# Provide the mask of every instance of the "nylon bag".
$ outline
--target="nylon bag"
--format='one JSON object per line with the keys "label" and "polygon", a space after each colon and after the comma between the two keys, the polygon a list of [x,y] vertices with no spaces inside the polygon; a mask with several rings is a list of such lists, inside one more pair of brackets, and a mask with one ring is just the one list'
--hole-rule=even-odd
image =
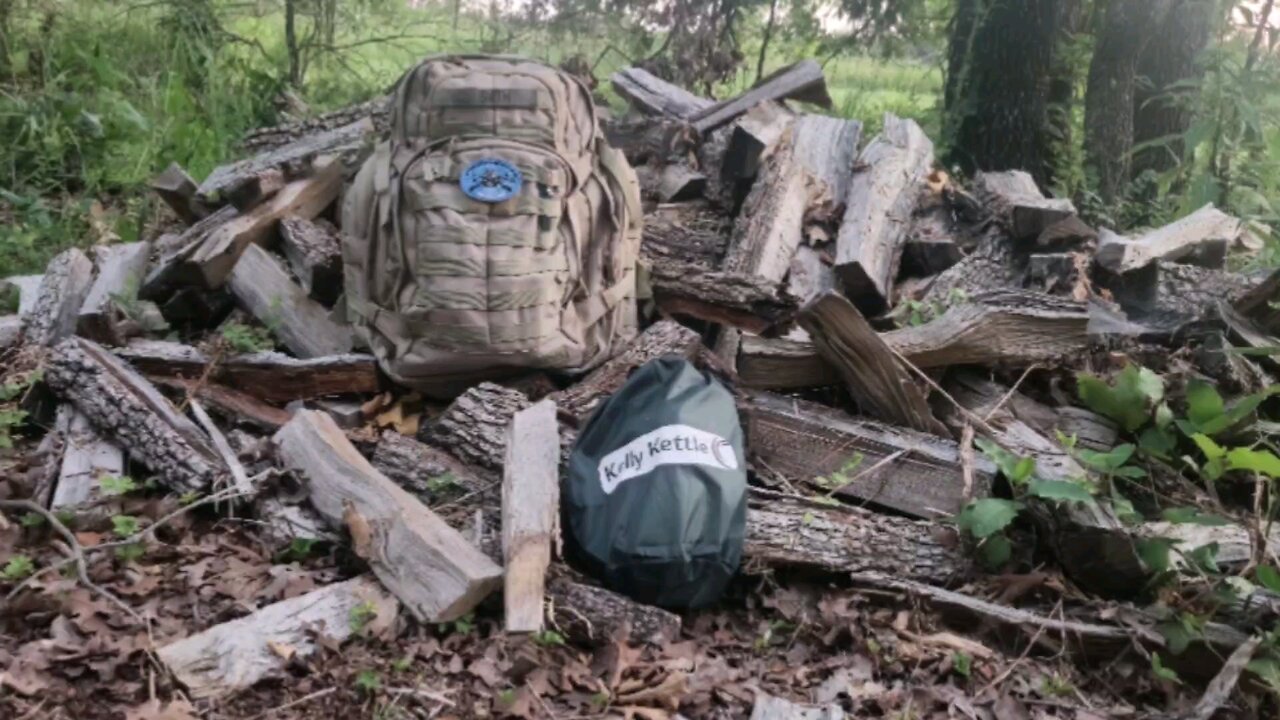
{"label": "nylon bag", "polygon": [[648,604],[679,608],[701,607],[716,602],[737,569],[741,558],[746,516],[746,480],[742,433],[733,396],[721,383],[680,357],[665,357],[646,363],[594,413],[575,442],[562,492],[568,547],[574,558],[611,589]]}

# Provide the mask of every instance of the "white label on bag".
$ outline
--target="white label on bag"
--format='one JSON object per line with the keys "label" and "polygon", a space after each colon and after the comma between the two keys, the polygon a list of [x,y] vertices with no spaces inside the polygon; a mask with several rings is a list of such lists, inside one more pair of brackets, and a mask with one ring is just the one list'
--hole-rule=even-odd
{"label": "white label on bag", "polygon": [[641,436],[603,457],[598,466],[600,483],[605,494],[611,494],[621,483],[650,472],[660,466],[672,464],[696,464],[720,469],[735,470],[740,466],[730,442],[716,434],[682,424],[674,424],[661,427]]}

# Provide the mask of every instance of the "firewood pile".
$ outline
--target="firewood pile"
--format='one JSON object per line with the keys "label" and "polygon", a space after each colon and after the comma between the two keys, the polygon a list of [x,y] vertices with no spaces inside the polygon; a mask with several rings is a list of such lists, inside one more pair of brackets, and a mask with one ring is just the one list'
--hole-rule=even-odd
{"label": "firewood pile", "polygon": [[[199,510],[252,519],[245,532],[275,553],[304,541],[347,545],[359,570],[295,596],[155,640],[155,656],[186,699],[211,701],[245,691],[290,663],[359,633],[353,614],[438,625],[488,611],[511,633],[555,631],[577,646],[660,644],[705,636],[705,623],[641,604],[599,587],[557,559],[556,492],[561,461],[591,411],[637,367],[660,355],[681,354],[727,379],[738,395],[753,484],[742,573],[748,578],[820,578],[892,604],[908,597],[935,618],[1018,655],[1050,647],[1084,664],[1135,652],[1142,668],[1156,652],[1188,678],[1236,683],[1250,635],[1276,621],[1280,598],[1260,588],[1237,622],[1209,622],[1174,659],[1157,615],[1127,601],[1152,579],[1136,540],[1170,531],[1118,518],[1108,505],[1028,497],[1039,576],[1059,593],[987,590],[967,539],[950,520],[972,501],[1009,493],[999,464],[974,448],[975,438],[1032,459],[1046,481],[1098,480],[1058,438],[1101,453],[1121,442],[1116,423],[1081,406],[1069,384],[1078,369],[1105,374],[1131,361],[1186,372],[1242,394],[1267,388],[1277,368],[1270,357],[1223,350],[1277,346],[1280,278],[1233,273],[1234,259],[1259,249],[1249,226],[1209,205],[1167,226],[1123,236],[1083,221],[1070,200],[1047,197],[1024,171],[983,172],[964,185],[936,166],[933,143],[914,121],[887,115],[872,138],[860,122],[797,109],[831,105],[820,66],[809,60],[780,70],[741,95],[713,102],[631,67],[611,78],[632,112],[606,122],[606,135],[638,169],[646,201],[640,296],[644,330],[626,350],[580,379],[536,373],[507,383],[479,383],[449,404],[436,404],[390,384],[355,340],[343,312],[338,202],[345,184],[386,123],[384,102],[371,102],[300,124],[256,131],[244,144],[251,154],[196,181],[174,164],[151,183],[178,221],[173,232],[135,243],[65,250],[39,276],[7,279],[22,299],[16,315],[0,318],[6,374],[41,369],[22,401],[38,445],[1,508],[34,512],[62,530],[101,523],[120,500],[103,491],[102,477],[143,477]],[[847,694],[804,709],[758,687],[754,702],[720,695],[721,717],[755,709],[752,718],[834,717],[863,707]],[[1253,555],[1251,529],[1208,527],[1221,564],[1244,566]],[[635,717],[667,717],[684,703],[679,692],[631,698]],[[88,539],[68,532],[64,545],[91,592],[106,592],[84,574]],[[245,351],[241,334],[266,327],[278,349]],[[54,581],[38,574],[9,597],[20,599]]]}

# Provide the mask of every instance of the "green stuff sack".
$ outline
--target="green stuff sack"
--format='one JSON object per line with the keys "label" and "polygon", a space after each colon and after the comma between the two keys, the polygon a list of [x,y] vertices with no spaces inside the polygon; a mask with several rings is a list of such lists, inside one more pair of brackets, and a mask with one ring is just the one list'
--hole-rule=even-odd
{"label": "green stuff sack", "polygon": [[746,477],[742,434],[733,397],[724,386],[683,359],[672,357],[656,359],[637,370],[623,387],[595,412],[575,442],[563,491],[563,522],[573,557],[611,589],[645,603],[674,608],[703,607],[716,601],[737,569],[741,558],[746,516]]}

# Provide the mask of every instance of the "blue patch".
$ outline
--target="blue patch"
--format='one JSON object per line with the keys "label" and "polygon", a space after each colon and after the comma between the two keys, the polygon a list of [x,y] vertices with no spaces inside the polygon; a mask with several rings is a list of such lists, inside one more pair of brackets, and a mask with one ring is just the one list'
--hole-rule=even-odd
{"label": "blue patch", "polygon": [[520,191],[522,184],[521,172],[510,162],[499,159],[482,159],[472,162],[462,173],[460,179],[460,187],[467,196],[474,200],[487,203],[498,203],[510,199]]}

